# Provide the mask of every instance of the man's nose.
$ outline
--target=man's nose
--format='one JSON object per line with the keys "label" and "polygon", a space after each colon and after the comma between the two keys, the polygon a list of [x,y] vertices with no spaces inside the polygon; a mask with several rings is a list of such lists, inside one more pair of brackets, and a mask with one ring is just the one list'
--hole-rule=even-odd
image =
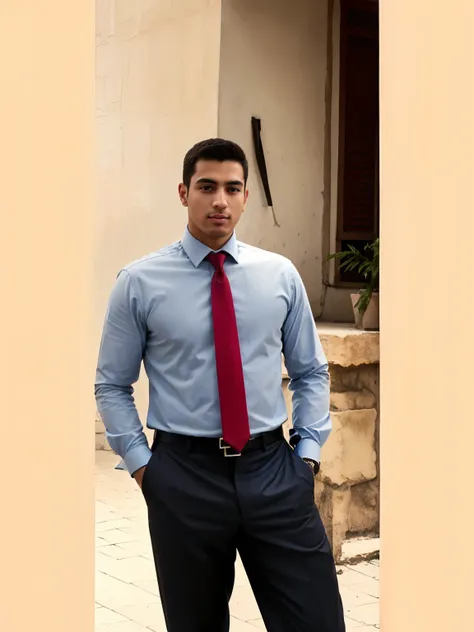
{"label": "man's nose", "polygon": [[217,192],[215,198],[213,202],[213,208],[220,210],[226,209],[228,205],[226,197],[224,192],[222,190],[221,192]]}

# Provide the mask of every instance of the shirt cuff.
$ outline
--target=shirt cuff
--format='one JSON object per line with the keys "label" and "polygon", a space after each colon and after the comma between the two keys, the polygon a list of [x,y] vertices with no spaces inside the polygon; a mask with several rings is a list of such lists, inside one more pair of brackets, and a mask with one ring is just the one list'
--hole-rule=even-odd
{"label": "shirt cuff", "polygon": [[320,453],[321,449],[318,443],[312,439],[306,438],[300,440],[295,448],[295,452],[302,458],[308,458],[320,463]]}
{"label": "shirt cuff", "polygon": [[122,470],[127,469],[131,476],[139,469],[147,465],[151,457],[152,453],[148,446],[143,444],[135,447],[127,452],[120,463],[116,467],[115,469]]}

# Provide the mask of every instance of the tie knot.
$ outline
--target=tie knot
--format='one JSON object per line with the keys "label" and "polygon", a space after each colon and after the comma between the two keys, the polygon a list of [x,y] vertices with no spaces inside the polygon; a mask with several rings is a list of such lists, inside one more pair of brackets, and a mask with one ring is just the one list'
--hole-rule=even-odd
{"label": "tie knot", "polygon": [[213,266],[214,267],[216,271],[223,271],[223,268],[225,260],[227,255],[223,252],[218,252],[220,253],[209,253],[207,257],[207,258]]}

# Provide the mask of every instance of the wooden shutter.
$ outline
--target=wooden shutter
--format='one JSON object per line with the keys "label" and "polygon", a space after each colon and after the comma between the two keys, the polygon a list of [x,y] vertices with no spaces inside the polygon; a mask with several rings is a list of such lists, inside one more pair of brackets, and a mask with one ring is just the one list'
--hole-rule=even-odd
{"label": "wooden shutter", "polygon": [[338,178],[338,216],[337,237],[339,249],[344,243],[369,241],[377,237],[379,210],[378,193],[379,183],[378,172],[379,82],[378,3],[367,0],[341,0],[340,85],[339,173]]}

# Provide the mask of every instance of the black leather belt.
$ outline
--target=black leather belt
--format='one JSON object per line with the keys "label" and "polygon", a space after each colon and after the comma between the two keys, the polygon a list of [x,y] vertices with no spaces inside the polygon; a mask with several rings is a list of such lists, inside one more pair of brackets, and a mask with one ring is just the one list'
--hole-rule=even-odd
{"label": "black leather belt", "polygon": [[250,451],[259,449],[261,450],[274,443],[282,440],[284,437],[282,426],[278,428],[252,437],[240,454],[236,451],[221,438],[212,438],[188,436],[180,434],[170,433],[158,430],[155,431],[154,446],[161,442],[171,444],[185,451],[190,451],[221,455],[225,457],[238,457]]}

